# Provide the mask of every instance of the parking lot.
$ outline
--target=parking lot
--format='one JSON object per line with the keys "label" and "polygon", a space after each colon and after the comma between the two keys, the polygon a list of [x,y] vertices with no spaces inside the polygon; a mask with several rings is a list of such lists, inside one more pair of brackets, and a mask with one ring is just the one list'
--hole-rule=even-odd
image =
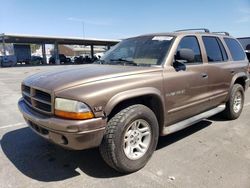
{"label": "parking lot", "polygon": [[[31,131],[27,126],[17,108],[17,101],[21,97],[20,90],[20,84],[23,78],[34,73],[47,70],[60,68],[63,66],[40,66],[36,67],[27,67],[5,68],[0,69],[0,115],[0,188],[13,187],[85,187],[120,187],[195,187],[199,188],[206,187],[222,187],[229,188],[233,187],[250,188],[250,126],[249,122],[250,106],[250,90],[246,92],[245,106],[240,118],[234,121],[226,121],[217,116],[205,120],[177,133],[164,137],[160,138],[157,149],[148,164],[141,170],[135,173],[127,175],[120,174],[108,167],[102,160],[97,149],[93,149],[84,151],[69,151],[56,146],[44,140]],[[82,66],[80,65],[67,65],[64,67],[71,66]]]}

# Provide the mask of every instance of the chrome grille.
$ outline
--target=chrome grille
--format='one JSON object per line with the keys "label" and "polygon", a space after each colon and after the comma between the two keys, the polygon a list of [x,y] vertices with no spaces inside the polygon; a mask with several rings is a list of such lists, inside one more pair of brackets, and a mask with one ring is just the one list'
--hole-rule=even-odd
{"label": "chrome grille", "polygon": [[48,114],[52,113],[52,104],[51,97],[50,93],[34,88],[24,85],[22,85],[22,95],[26,104],[27,104],[34,109],[44,113]]}

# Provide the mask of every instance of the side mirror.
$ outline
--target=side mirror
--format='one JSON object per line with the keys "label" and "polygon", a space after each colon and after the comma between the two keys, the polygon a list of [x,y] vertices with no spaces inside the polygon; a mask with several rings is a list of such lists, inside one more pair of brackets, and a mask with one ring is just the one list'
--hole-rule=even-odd
{"label": "side mirror", "polygon": [[181,71],[185,71],[186,69],[186,65],[185,64],[181,62],[175,61],[173,64],[173,66],[177,72]]}
{"label": "side mirror", "polygon": [[187,48],[183,48],[179,50],[178,50],[175,57],[175,60],[183,60],[189,62],[194,62],[195,55],[192,49]]}

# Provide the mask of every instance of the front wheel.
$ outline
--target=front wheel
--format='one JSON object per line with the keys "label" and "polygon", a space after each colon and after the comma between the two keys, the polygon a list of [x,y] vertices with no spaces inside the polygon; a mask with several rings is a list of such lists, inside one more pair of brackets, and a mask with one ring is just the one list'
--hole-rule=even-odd
{"label": "front wheel", "polygon": [[240,115],[242,111],[244,104],[244,91],[243,87],[239,84],[235,84],[232,89],[228,102],[226,104],[226,108],[223,113],[224,117],[230,120],[232,120],[237,119]]}
{"label": "front wheel", "polygon": [[104,137],[100,146],[100,152],[105,162],[110,166],[120,172],[127,173],[134,172],[144,167],[152,155],[157,145],[158,138],[159,132],[158,122],[154,113],[147,107],[143,105],[133,105],[129,107],[122,110],[113,117],[108,123],[105,133]]}

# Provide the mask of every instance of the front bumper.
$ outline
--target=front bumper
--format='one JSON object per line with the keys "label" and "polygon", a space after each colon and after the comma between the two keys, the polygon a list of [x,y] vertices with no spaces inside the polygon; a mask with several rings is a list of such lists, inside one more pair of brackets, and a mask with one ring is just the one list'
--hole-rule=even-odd
{"label": "front bumper", "polygon": [[80,150],[99,146],[102,140],[104,134],[106,123],[106,119],[100,118],[95,118],[87,120],[70,120],[44,115],[35,111],[26,104],[22,98],[18,102],[19,111],[23,114],[24,118],[28,124],[37,134],[50,141],[61,146],[69,149]]}

